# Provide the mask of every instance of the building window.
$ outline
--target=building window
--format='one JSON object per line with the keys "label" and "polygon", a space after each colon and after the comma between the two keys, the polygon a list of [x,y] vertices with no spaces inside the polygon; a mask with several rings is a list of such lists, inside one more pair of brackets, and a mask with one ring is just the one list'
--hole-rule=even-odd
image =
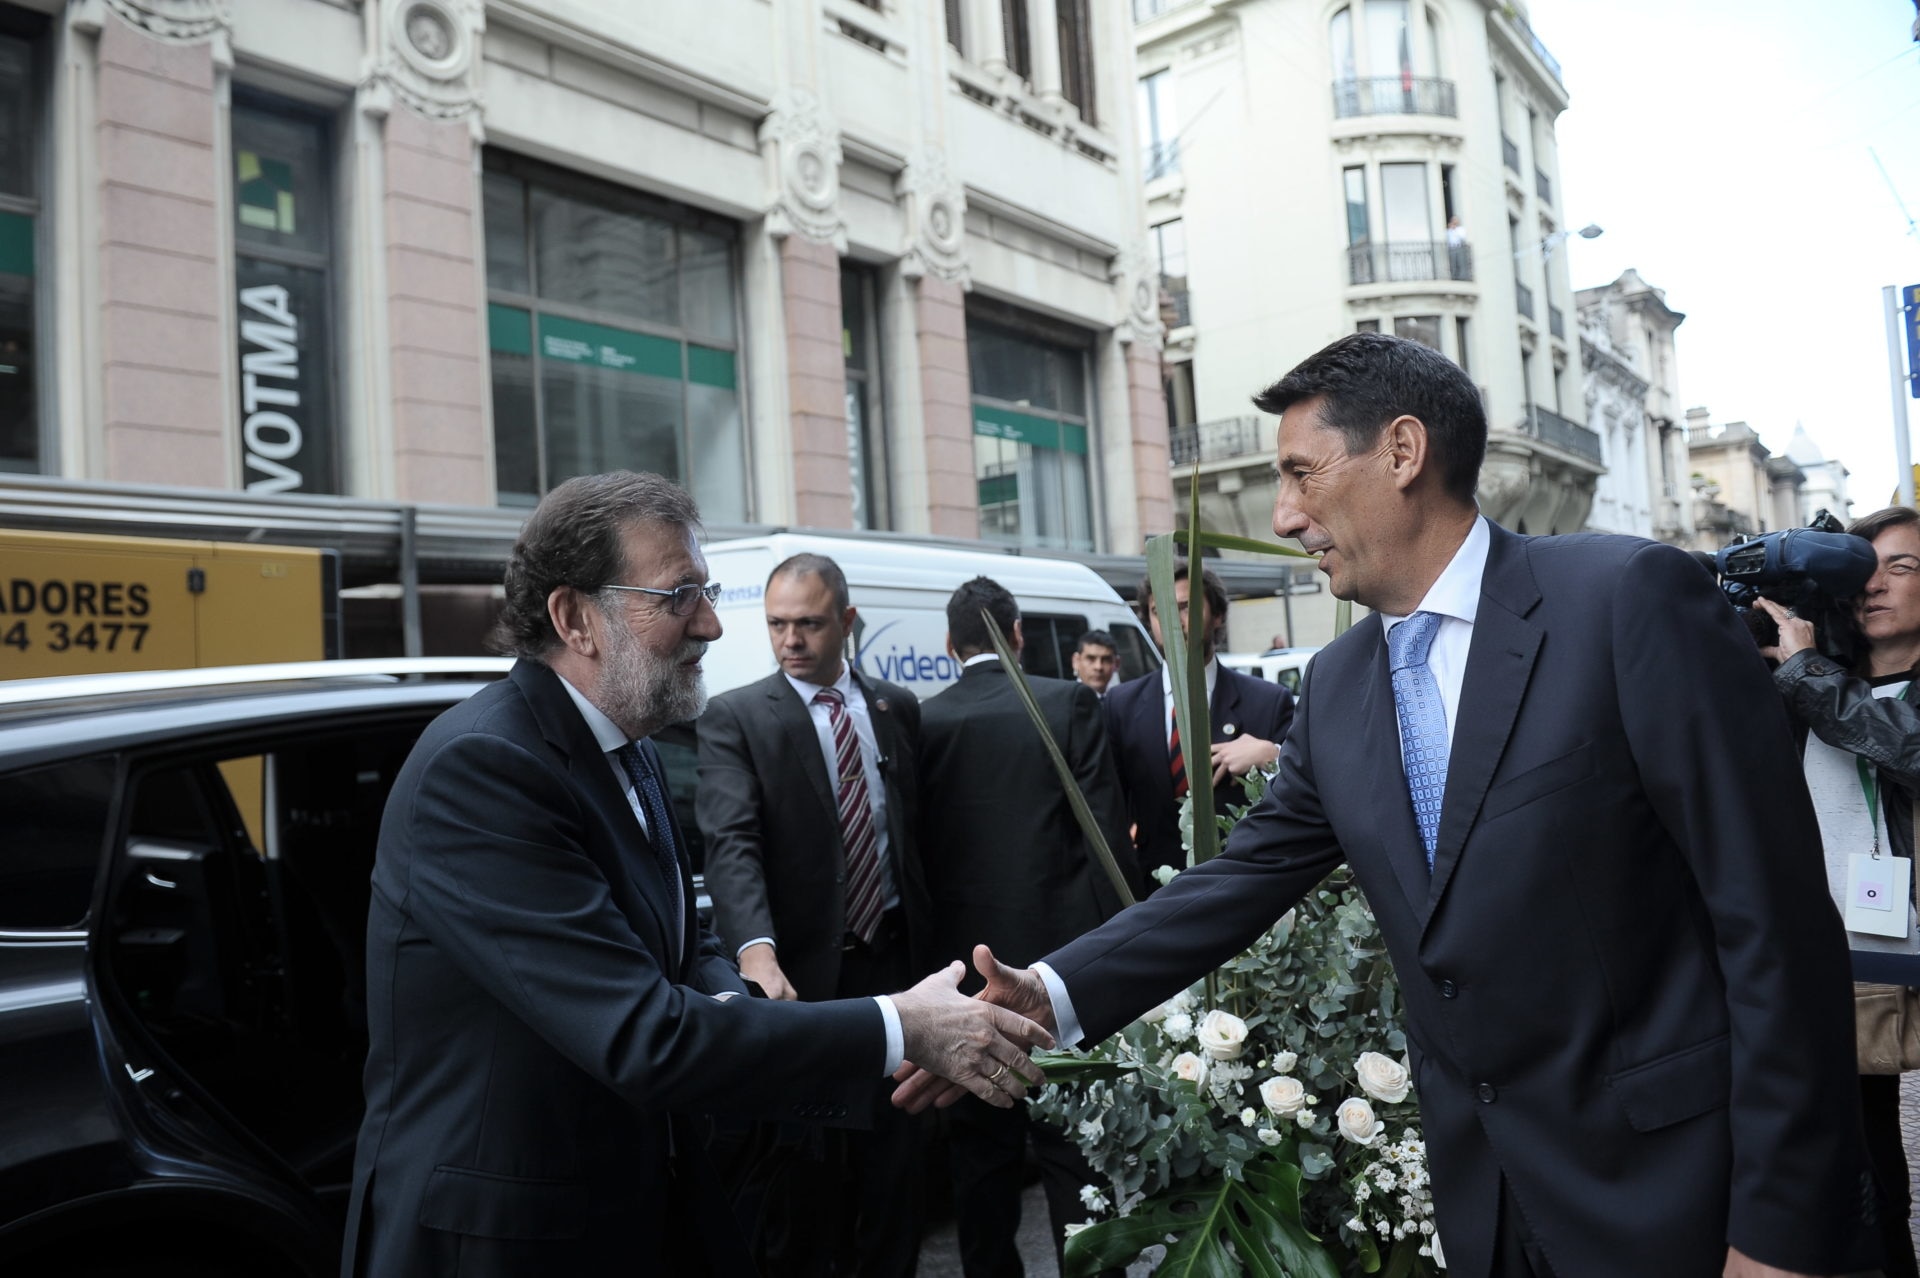
{"label": "building window", "polygon": [[341,492],[341,437],[334,409],[330,132],[325,118],[286,102],[248,97],[232,107],[239,386],[244,485],[250,492]]}
{"label": "building window", "polygon": [[1056,0],[1063,97],[1077,107],[1083,121],[1089,125],[1096,124],[1092,16],[1090,0]]}
{"label": "building window", "polygon": [[1350,247],[1366,244],[1370,238],[1370,215],[1368,206],[1366,172],[1364,167],[1347,167],[1343,171],[1348,241]]}
{"label": "building window", "polygon": [[1424,163],[1384,163],[1380,166],[1385,238],[1391,244],[1417,245],[1432,242],[1433,236],[1430,212],[1427,167]]}
{"label": "building window", "polygon": [[982,538],[1026,546],[1092,551],[1087,348],[1041,337],[1035,331],[989,322],[969,314],[968,327],[976,474]]}
{"label": "building window", "polygon": [[735,304],[736,233],[733,225],[636,193],[489,151],[484,182],[495,451],[499,502],[530,506],[554,486],[574,476],[622,468],[658,472],[688,486],[709,523],[744,522],[746,465]]}
{"label": "building window", "polygon": [[1415,75],[1411,53],[1408,0],[1366,0],[1364,11],[1369,53],[1369,76],[1377,78],[1396,76],[1406,81]]}
{"label": "building window", "polygon": [[1438,351],[1442,350],[1442,317],[1435,315],[1395,317],[1394,328],[1396,336],[1418,342]]}
{"label": "building window", "polygon": [[0,34],[0,471],[37,472],[47,463],[43,447],[36,336],[38,229],[41,223],[38,193],[39,143],[39,80],[35,45],[26,39]]}
{"label": "building window", "polygon": [[1470,354],[1471,344],[1470,319],[1466,317],[1456,317],[1455,324],[1456,361],[1463,371],[1471,374]]}
{"label": "building window", "polygon": [[967,49],[965,37],[965,10],[963,0],[944,0],[945,25],[947,42],[958,52],[964,56]]}
{"label": "building window", "polygon": [[1004,42],[1009,67],[1020,79],[1030,81],[1032,63],[1027,0],[1001,0]]}
{"label": "building window", "polygon": [[881,383],[877,317],[877,283],[874,269],[842,260],[841,283],[847,430],[854,527],[860,529],[883,529],[891,527],[883,388]]}
{"label": "building window", "polygon": [[1446,76],[1445,64],[1442,58],[1438,18],[1434,8],[1428,7],[1424,11],[1427,41],[1427,50],[1429,59],[1428,74],[1437,77]]}
{"label": "building window", "polygon": [[1138,82],[1138,121],[1142,136],[1144,178],[1148,181],[1179,172],[1177,116],[1171,71],[1163,70],[1141,78]]}
{"label": "building window", "polygon": [[1190,325],[1192,321],[1183,220],[1175,219],[1153,226],[1152,234],[1159,267],[1161,320],[1171,329]]}
{"label": "building window", "polygon": [[1193,426],[1197,420],[1196,401],[1192,361],[1184,360],[1166,361],[1163,365],[1163,385],[1170,431],[1176,432]]}
{"label": "building window", "polygon": [[1330,34],[1335,80],[1344,82],[1357,79],[1354,49],[1351,8],[1341,8],[1330,19]]}
{"label": "building window", "polygon": [[1381,321],[1376,318],[1357,320],[1355,327],[1355,333],[1377,333],[1381,331]]}

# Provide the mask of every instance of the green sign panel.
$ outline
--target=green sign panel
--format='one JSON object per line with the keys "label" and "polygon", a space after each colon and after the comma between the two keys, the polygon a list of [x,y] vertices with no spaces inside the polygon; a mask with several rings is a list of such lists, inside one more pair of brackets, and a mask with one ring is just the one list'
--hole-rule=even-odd
{"label": "green sign panel", "polygon": [[690,344],[688,348],[688,378],[692,383],[733,391],[737,386],[736,358],[733,352],[704,347]]}
{"label": "green sign panel", "polygon": [[545,359],[591,365],[612,370],[678,380],[683,377],[681,344],[674,340],[546,314],[539,316],[540,355]]}
{"label": "green sign panel", "polygon": [[0,274],[31,277],[35,274],[34,219],[30,216],[8,212],[0,212]]}
{"label": "green sign panel", "polygon": [[489,344],[492,350],[515,355],[530,356],[532,352],[531,323],[530,313],[523,309],[490,303],[488,310]]}
{"label": "green sign panel", "polygon": [[1035,447],[1086,455],[1088,451],[1087,431],[1083,426],[992,406],[976,405],[973,411],[973,430],[976,435],[1002,439]]}

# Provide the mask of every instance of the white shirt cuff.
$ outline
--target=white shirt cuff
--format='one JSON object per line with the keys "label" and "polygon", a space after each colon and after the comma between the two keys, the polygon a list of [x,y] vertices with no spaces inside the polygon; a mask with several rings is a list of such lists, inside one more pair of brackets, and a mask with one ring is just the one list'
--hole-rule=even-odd
{"label": "white shirt cuff", "polygon": [[904,1037],[899,1013],[889,996],[873,996],[873,1001],[879,1006],[885,1026],[886,1038],[886,1062],[882,1076],[890,1076],[898,1070],[904,1061]]}
{"label": "white shirt cuff", "polygon": [[770,936],[763,936],[752,939],[736,948],[736,961],[745,950],[759,944],[766,944],[777,949],[774,938]]}
{"label": "white shirt cuff", "polygon": [[1063,981],[1047,963],[1037,961],[1030,966],[1041,979],[1047,990],[1052,1006],[1057,1044],[1063,1048],[1079,1047],[1084,1034]]}

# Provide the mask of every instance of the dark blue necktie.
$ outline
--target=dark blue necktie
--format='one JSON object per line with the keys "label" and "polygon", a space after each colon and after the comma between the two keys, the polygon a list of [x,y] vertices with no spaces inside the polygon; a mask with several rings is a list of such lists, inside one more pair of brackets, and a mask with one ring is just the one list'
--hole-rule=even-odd
{"label": "dark blue necktie", "polygon": [[672,909],[674,957],[677,961],[684,929],[682,879],[672,827],[663,791],[658,776],[648,764],[636,743],[628,743],[614,753],[633,784],[646,819],[650,841],[655,851]]}
{"label": "dark blue necktie", "polygon": [[1437,682],[1428,664],[1428,654],[1443,617],[1421,610],[1393,627],[1388,636],[1391,677],[1400,731],[1404,771],[1430,873],[1433,868],[1449,759],[1446,717]]}

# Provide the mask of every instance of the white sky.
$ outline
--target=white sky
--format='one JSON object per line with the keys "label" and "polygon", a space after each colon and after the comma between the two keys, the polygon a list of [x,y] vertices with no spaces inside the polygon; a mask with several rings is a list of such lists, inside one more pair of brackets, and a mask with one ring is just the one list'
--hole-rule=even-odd
{"label": "white sky", "polygon": [[[1568,241],[1574,288],[1602,285],[1632,266],[1687,318],[1678,331],[1680,393],[1685,406],[1705,405],[1716,423],[1746,419],[1776,453],[1785,451],[1798,420],[1828,456],[1845,462],[1856,515],[1886,504],[1896,473],[1881,286],[1920,283],[1920,246],[1867,149],[1874,147],[1908,209],[1920,218],[1920,48],[1911,41],[1914,0],[1531,0],[1532,27],[1562,65],[1572,104],[1557,122],[1566,227],[1601,224],[1602,238]],[[1920,401],[1907,400],[1910,423],[1920,427]]]}

